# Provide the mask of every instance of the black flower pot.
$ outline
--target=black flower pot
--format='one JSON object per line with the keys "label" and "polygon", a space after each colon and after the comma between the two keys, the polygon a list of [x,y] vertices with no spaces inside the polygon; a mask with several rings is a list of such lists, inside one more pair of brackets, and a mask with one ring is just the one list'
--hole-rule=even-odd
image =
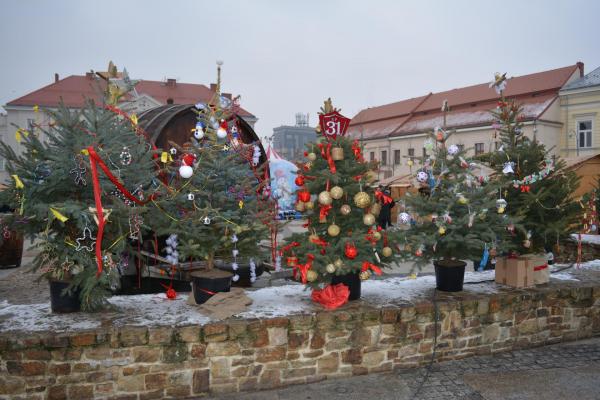
{"label": "black flower pot", "polygon": [[438,290],[448,292],[457,292],[463,290],[464,276],[466,263],[459,260],[436,260],[434,262],[436,281],[436,286]]}
{"label": "black flower pot", "polygon": [[349,298],[348,300],[356,300],[360,299],[361,295],[361,280],[358,272],[355,272],[342,275],[336,275],[332,276],[331,282],[332,286],[337,284],[342,283],[348,287],[350,291]]}
{"label": "black flower pot", "polygon": [[203,304],[215,294],[219,292],[229,292],[231,287],[232,274],[228,272],[215,269],[202,271],[192,273],[192,281],[194,297],[197,304]]}
{"label": "black flower pot", "polygon": [[67,281],[56,281],[50,280],[50,293],[51,309],[53,313],[65,313],[80,312],[80,296],[81,290],[80,288],[76,288],[69,293],[62,293],[71,283]]}

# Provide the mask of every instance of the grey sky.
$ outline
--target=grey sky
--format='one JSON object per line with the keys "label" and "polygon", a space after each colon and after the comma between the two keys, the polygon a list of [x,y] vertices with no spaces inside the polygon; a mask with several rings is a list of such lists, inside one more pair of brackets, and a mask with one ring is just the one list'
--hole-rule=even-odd
{"label": "grey sky", "polygon": [[489,81],[496,70],[513,76],[561,67],[583,60],[587,73],[600,65],[600,1],[566,0],[530,1],[470,1],[464,0],[440,1],[265,1],[125,1],[50,1],[2,0],[0,4],[0,54],[1,60],[0,105],[52,82],[55,71],[62,77],[91,70],[104,70],[111,59],[120,67],[126,66],[132,77],[156,80],[172,76],[182,81],[208,84],[215,80],[215,60],[224,60],[223,74],[224,90],[242,95],[242,105],[259,117],[257,132],[262,136],[269,136],[275,126],[294,123],[295,112],[310,112],[312,125],[323,99],[330,96],[349,118],[363,108],[438,91]]}

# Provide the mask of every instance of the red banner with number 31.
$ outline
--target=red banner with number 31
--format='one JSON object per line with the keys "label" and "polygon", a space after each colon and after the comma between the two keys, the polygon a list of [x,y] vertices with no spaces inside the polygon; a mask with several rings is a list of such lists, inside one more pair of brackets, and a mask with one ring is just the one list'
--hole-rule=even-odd
{"label": "red banner with number 31", "polygon": [[350,119],[345,117],[336,111],[328,113],[319,115],[319,121],[321,129],[321,133],[326,137],[330,139],[335,139],[338,135],[343,136],[346,132],[350,123]]}

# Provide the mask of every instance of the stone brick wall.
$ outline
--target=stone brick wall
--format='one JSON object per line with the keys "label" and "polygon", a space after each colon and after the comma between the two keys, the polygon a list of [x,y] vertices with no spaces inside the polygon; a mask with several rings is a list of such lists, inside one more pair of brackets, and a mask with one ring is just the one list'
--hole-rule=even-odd
{"label": "stone brick wall", "polygon": [[[374,308],[356,303],[337,311],[262,320],[233,320],[201,326],[165,327],[124,327],[66,333],[0,333],[0,394],[2,398],[53,399],[149,399],[194,397],[202,394],[272,388],[345,376],[366,374],[422,365],[429,361],[433,344],[435,311],[431,302]],[[452,295],[439,294],[437,303],[439,315],[438,359],[453,359],[579,339],[600,334],[600,283],[553,284],[544,288],[507,291],[500,294],[479,295],[463,292]]]}
{"label": "stone brick wall", "polygon": [[[570,240],[561,244],[561,253],[555,256],[557,262],[568,263],[575,262],[577,258],[577,248],[578,246],[576,241]],[[582,243],[582,261],[589,261],[593,260],[600,259],[600,245],[591,243]]]}

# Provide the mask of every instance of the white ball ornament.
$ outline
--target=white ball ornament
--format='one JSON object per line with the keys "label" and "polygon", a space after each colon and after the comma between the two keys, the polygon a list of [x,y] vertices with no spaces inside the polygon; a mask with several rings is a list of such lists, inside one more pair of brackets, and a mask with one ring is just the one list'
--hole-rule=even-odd
{"label": "white ball ornament", "polygon": [[186,165],[182,165],[179,169],[179,173],[181,177],[185,179],[189,179],[193,174],[193,168],[190,166]]}
{"label": "white ball ornament", "polygon": [[419,171],[417,174],[417,181],[421,182],[422,183],[426,182],[428,179],[428,175],[427,173],[423,171]]}
{"label": "white ball ornament", "polygon": [[402,224],[409,224],[411,220],[411,216],[407,213],[405,212],[403,212],[399,214],[398,219]]}
{"label": "white ball ornament", "polygon": [[195,195],[193,193],[189,193],[187,196],[187,198],[189,201],[193,201],[195,199]]}
{"label": "white ball ornament", "polygon": [[452,156],[456,155],[459,151],[459,147],[458,146],[453,144],[448,147],[448,154]]}
{"label": "white ball ornament", "polygon": [[201,124],[197,124],[195,129],[194,130],[194,138],[197,140],[199,140],[203,138],[204,136],[204,126]]}

